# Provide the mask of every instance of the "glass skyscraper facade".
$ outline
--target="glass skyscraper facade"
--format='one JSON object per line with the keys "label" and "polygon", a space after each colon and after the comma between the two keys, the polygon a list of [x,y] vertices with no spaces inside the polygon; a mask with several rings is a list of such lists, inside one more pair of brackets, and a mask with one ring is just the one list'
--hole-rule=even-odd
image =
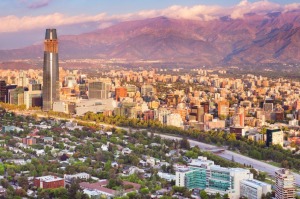
{"label": "glass skyscraper facade", "polygon": [[56,29],[47,29],[46,32],[44,46],[44,54],[43,75],[43,111],[47,111],[52,110],[53,102],[58,101],[59,101],[59,73],[58,52],[58,41]]}

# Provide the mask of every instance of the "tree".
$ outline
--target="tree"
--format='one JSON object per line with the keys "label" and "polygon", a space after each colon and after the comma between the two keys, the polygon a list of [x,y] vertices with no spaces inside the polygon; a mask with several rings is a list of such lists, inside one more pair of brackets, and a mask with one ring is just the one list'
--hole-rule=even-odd
{"label": "tree", "polygon": [[142,188],[140,191],[141,194],[145,196],[145,195],[149,194],[149,189],[147,188]]}
{"label": "tree", "polygon": [[209,197],[205,190],[202,190],[200,193],[200,195],[201,199],[209,199]]}
{"label": "tree", "polygon": [[4,175],[5,172],[5,168],[3,163],[0,163],[0,175]]}
{"label": "tree", "polygon": [[24,176],[20,176],[18,179],[18,183],[20,187],[21,186],[24,190],[27,190],[29,186],[28,178]]}
{"label": "tree", "polygon": [[190,144],[187,138],[186,137],[180,140],[180,146],[181,148],[189,150],[190,148]]}

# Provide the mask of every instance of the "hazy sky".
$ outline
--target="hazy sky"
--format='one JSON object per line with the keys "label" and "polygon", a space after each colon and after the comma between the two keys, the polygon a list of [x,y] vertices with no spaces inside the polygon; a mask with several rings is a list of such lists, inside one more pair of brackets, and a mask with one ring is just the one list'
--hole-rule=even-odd
{"label": "hazy sky", "polygon": [[212,20],[222,16],[228,15],[234,18],[241,18],[245,13],[254,12],[264,12],[281,11],[283,12],[295,9],[300,9],[300,0],[204,0],[0,0],[0,19],[1,23],[0,30],[0,49],[16,48],[42,41],[43,37],[43,33],[46,28],[53,27],[58,29],[59,35],[66,34],[77,34],[101,28],[107,27],[122,21],[149,18],[164,16],[174,18],[183,18],[197,20]]}
{"label": "hazy sky", "polygon": [[[162,9],[170,6],[175,5],[191,6],[200,4],[205,5],[209,5],[232,6],[238,4],[241,0],[1,0],[0,5],[1,11],[0,16],[12,15],[21,16],[28,16],[26,15],[34,16],[48,14],[56,12],[62,13],[70,15],[85,14],[95,14],[103,12],[110,14],[121,14],[133,12],[136,12],[140,10],[157,9]],[[282,4],[300,3],[300,0],[271,0],[271,2]],[[258,2],[258,0],[249,0],[249,2]]]}

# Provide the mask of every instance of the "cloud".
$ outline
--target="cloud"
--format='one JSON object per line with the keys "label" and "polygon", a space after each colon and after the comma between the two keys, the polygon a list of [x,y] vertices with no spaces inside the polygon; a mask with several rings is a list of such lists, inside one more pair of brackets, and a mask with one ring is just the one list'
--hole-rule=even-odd
{"label": "cloud", "polygon": [[23,4],[28,8],[35,9],[44,7],[49,5],[49,3],[53,0],[19,0],[19,2]]}
{"label": "cloud", "polygon": [[[300,9],[300,4],[298,3],[282,5],[264,0],[252,3],[247,0],[243,0],[238,4],[231,7],[223,7],[216,5],[206,5],[184,6],[176,5],[160,10],[143,10],[138,12],[119,15],[107,15],[106,13],[102,13],[95,15],[84,15],[70,16],[59,13],[55,13],[47,15],[18,17],[14,15],[8,16],[0,17],[1,24],[0,29],[0,33],[7,32],[13,32],[38,29],[50,27],[59,27],[80,24],[82,25],[90,23],[97,24],[95,27],[99,29],[109,27],[117,22],[150,18],[161,16],[164,16],[172,18],[180,18],[206,21],[213,20],[223,16],[229,16],[234,19],[243,18],[245,14],[253,12],[260,14],[277,11],[285,12],[296,9]],[[37,8],[43,6],[48,5],[51,0],[18,0],[33,8]]]}
{"label": "cloud", "polygon": [[71,16],[67,16],[60,13],[53,13],[55,14],[36,16],[27,16],[19,18],[19,17],[13,15],[2,17],[0,17],[1,24],[0,29],[0,33],[7,32],[15,32],[24,30],[28,30],[40,28],[53,27],[67,25],[78,24],[88,22],[93,22],[100,21],[105,19],[106,14],[104,13],[97,15],[91,16],[85,15]]}

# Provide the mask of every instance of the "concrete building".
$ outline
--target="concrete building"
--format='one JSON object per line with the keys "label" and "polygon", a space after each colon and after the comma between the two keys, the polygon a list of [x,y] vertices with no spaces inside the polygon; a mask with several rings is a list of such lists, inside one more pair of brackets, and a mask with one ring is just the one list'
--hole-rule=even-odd
{"label": "concrete building", "polygon": [[58,112],[66,113],[67,114],[69,113],[68,104],[67,102],[59,101],[55,102],[53,102],[53,111]]}
{"label": "concrete building", "polygon": [[144,84],[143,86],[142,84],[141,91],[141,96],[153,96],[155,93],[155,87],[154,89],[153,85],[148,84]]}
{"label": "concrete building", "polygon": [[272,145],[278,145],[283,146],[283,137],[284,139],[283,131],[280,129],[267,129],[266,135],[267,134],[266,144],[268,147]]}
{"label": "concrete building", "polygon": [[45,176],[41,177],[38,177],[34,179],[34,186],[35,186],[42,189],[50,189],[64,187],[64,180],[65,179],[54,176]]}
{"label": "concrete building", "polygon": [[276,171],[275,172],[275,198],[278,199],[294,199],[295,197],[296,192],[295,185],[295,176],[287,169],[286,169],[283,168]]}
{"label": "concrete building", "polygon": [[169,126],[181,127],[183,126],[183,122],[181,116],[178,114],[170,114],[166,116],[167,118],[167,123],[165,123]]}
{"label": "concrete building", "polygon": [[101,113],[110,110],[114,110],[114,109],[117,105],[115,101],[111,98],[109,99],[105,99],[99,100],[93,99],[95,100],[81,100],[77,102],[76,101],[76,105],[75,109],[76,115],[83,115],[88,112],[99,113]]}
{"label": "concrete building", "polygon": [[227,116],[229,113],[229,102],[225,100],[223,101],[219,101],[218,104],[218,116]]}
{"label": "concrete building", "polygon": [[66,182],[70,182],[74,179],[80,179],[87,180],[91,178],[91,175],[87,173],[83,172],[84,173],[78,173],[73,175],[69,175],[65,174],[64,177],[64,178]]}
{"label": "concrete building", "polygon": [[36,143],[36,138],[32,137],[25,137],[27,138],[22,138],[22,143],[28,145],[35,145]]}
{"label": "concrete building", "polygon": [[27,91],[26,89],[24,92],[24,104],[25,104],[27,109],[33,107],[42,107],[42,93],[41,84],[30,84]]}
{"label": "concrete building", "polygon": [[123,87],[117,87],[115,90],[115,100],[120,101],[122,97],[123,98],[127,97],[127,89]]}
{"label": "concrete building", "polygon": [[109,97],[109,93],[111,86],[112,85],[104,82],[90,82],[88,85],[88,94],[89,99],[108,99]]}
{"label": "concrete building", "polygon": [[240,196],[249,199],[261,199],[263,194],[265,195],[270,192],[272,191],[271,186],[272,185],[256,180],[253,179],[249,180],[245,180],[241,181],[240,192]]}
{"label": "concrete building", "polygon": [[0,80],[0,102],[6,102],[6,82],[4,80]]}

